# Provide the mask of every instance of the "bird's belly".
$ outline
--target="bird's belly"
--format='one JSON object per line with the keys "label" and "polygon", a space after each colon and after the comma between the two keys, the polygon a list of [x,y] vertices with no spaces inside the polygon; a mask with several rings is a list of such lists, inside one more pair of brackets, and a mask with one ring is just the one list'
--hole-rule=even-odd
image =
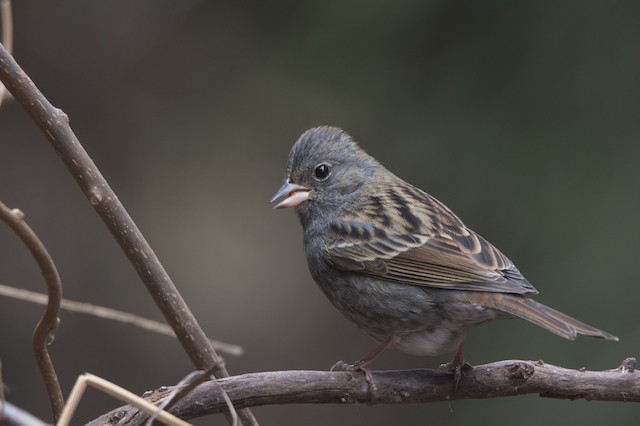
{"label": "bird's belly", "polygon": [[469,303],[467,297],[469,292],[431,288],[383,281],[358,275],[356,281],[344,276],[331,280],[317,281],[320,287],[330,300],[347,318],[366,331],[376,340],[381,341],[393,338],[395,348],[410,354],[436,356],[454,351],[465,337],[469,327],[497,317],[497,313],[490,309]]}
{"label": "bird's belly", "polygon": [[460,327],[459,324],[448,321],[442,321],[438,327],[430,327],[424,330],[405,334],[394,337],[393,347],[406,353],[422,356],[437,356],[455,351],[466,336],[469,327]]}

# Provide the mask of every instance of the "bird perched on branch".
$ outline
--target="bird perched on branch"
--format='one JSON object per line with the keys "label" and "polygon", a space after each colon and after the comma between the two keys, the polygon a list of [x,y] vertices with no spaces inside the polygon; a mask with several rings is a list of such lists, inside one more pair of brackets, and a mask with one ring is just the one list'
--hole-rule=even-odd
{"label": "bird perched on branch", "polygon": [[615,336],[591,326],[533,300],[527,296],[538,293],[509,259],[489,242],[466,226],[450,209],[430,195],[397,177],[359,147],[346,132],[338,128],[322,126],[306,131],[293,146],[289,155],[284,183],[270,202],[286,197],[274,208],[296,208],[304,231],[304,248],[310,273],[320,288],[337,309],[381,344],[375,351],[349,367],[362,370],[371,384],[370,362],[389,345],[410,354],[434,356],[457,351],[454,360],[442,366],[459,374],[463,361],[463,341],[471,327],[496,318],[522,318],[567,339],[573,339],[580,334],[618,341]]}

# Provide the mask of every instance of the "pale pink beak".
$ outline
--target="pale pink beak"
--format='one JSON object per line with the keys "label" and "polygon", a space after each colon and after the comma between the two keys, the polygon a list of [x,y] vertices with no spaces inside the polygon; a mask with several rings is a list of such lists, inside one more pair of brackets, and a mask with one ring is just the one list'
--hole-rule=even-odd
{"label": "pale pink beak", "polygon": [[270,201],[271,203],[285,195],[289,196],[276,205],[274,209],[295,207],[308,199],[312,190],[312,189],[299,185],[291,183],[289,179],[286,179],[283,185],[276,193]]}

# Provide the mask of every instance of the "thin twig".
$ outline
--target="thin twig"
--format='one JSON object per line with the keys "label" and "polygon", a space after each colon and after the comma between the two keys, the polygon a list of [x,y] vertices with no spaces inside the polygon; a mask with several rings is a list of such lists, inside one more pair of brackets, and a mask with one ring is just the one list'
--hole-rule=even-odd
{"label": "thin twig", "polygon": [[[212,379],[212,383],[218,383],[211,374],[211,371],[201,372],[203,371],[196,371],[189,374],[176,385],[173,390],[162,403],[157,406],[163,410],[167,410],[187,395],[200,384]],[[218,384],[216,387],[216,392],[219,392],[227,405],[228,412],[230,413],[232,420],[231,426],[237,426],[238,418],[237,413],[229,397],[223,388]],[[145,426],[151,426],[155,417],[156,416],[152,416],[146,421]]]}
{"label": "thin twig", "polygon": [[57,269],[44,245],[24,220],[24,214],[18,209],[10,209],[0,201],[0,219],[7,223],[20,238],[27,247],[37,262],[45,279],[48,292],[48,303],[44,314],[37,326],[33,338],[33,348],[37,362],[47,390],[54,419],[58,419],[62,411],[64,404],[62,393],[47,347],[53,339],[53,331],[60,325],[58,316],[62,294],[61,282]]}
{"label": "thin twig", "polygon": [[[61,301],[61,309],[76,313],[86,314],[101,318],[120,322],[133,325],[146,330],[173,337],[176,337],[172,329],[166,324],[130,313],[88,303],[75,301],[63,298]],[[0,284],[0,296],[4,296],[33,303],[44,305],[48,304],[48,295],[41,293]],[[239,356],[245,352],[242,347],[213,339],[209,339],[213,347],[218,351],[232,355]]]}
{"label": "thin twig", "polygon": [[[2,32],[0,36],[0,42],[10,54],[13,53],[13,21],[11,1],[9,0],[0,0],[0,25],[2,29]],[[9,95],[4,85],[0,82],[0,107],[2,104],[4,99],[8,97]]]}
{"label": "thin twig", "polygon": [[[464,369],[457,390],[453,374],[439,370],[425,369],[394,371],[372,371],[377,390],[373,395],[363,373],[355,372],[302,371],[283,371],[246,374],[218,380],[231,399],[235,407],[249,407],[279,404],[323,403],[340,404],[390,404],[423,403],[464,399],[483,399],[528,394],[538,394],[543,397],[608,401],[640,402],[640,371],[635,370],[635,358],[627,358],[619,368],[604,371],[572,370],[536,361],[508,360]],[[226,405],[212,382],[205,382],[169,410],[173,415],[186,420],[216,413],[226,410]],[[136,409],[125,406],[112,411],[88,423],[93,426],[113,424],[109,418],[126,418],[130,420],[135,416]],[[157,401],[171,392],[171,387],[147,393],[148,398]],[[128,426],[138,425],[141,421],[129,421]]]}
{"label": "thin twig", "polygon": [[2,374],[2,362],[0,358],[0,426],[2,423],[2,408],[5,401],[4,390],[4,384]]}
{"label": "thin twig", "polygon": [[[225,377],[229,375],[224,365],[224,361],[216,352],[157,257],[144,237],[79,141],[69,125],[69,120],[66,114],[52,105],[44,96],[6,50],[0,45],[0,79],[18,102],[23,106],[47,137],[57,153],[61,158],[91,204],[102,219],[126,255],[171,327],[196,368],[203,370],[215,366],[215,377]],[[239,414],[244,426],[257,425],[257,422],[249,410],[241,410]]]}
{"label": "thin twig", "polygon": [[13,16],[12,9],[11,0],[0,0],[0,10],[1,18],[0,22],[2,27],[1,43],[9,53],[13,54],[13,39],[14,35],[13,26]]}
{"label": "thin twig", "polygon": [[0,408],[0,425],[5,426],[51,426],[27,412],[8,402],[5,402]]}
{"label": "thin twig", "polygon": [[4,425],[5,421],[5,405],[4,388],[4,384],[2,376],[2,362],[0,358],[0,425]]}
{"label": "thin twig", "polygon": [[140,397],[123,388],[95,375],[86,373],[78,377],[70,395],[69,400],[56,426],[68,426],[77,407],[88,385],[122,401],[127,402],[148,414],[153,415],[159,420],[168,425],[173,426],[189,426],[189,424]]}

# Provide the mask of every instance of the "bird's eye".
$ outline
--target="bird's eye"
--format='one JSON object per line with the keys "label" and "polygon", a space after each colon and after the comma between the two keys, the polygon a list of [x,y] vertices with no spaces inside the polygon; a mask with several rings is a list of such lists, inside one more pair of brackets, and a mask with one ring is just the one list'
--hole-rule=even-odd
{"label": "bird's eye", "polygon": [[327,179],[330,173],[330,167],[329,165],[325,163],[320,163],[322,164],[317,165],[314,170],[314,175],[315,179],[319,181],[323,181]]}

